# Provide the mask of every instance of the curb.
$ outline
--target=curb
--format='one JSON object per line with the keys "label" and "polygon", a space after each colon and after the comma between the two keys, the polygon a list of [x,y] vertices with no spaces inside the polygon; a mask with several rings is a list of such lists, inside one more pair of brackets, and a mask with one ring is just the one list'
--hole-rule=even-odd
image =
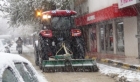
{"label": "curb", "polygon": [[95,60],[99,63],[107,64],[113,66],[122,68],[130,70],[139,71],[140,71],[140,66],[133,65],[126,63],[120,62],[122,61],[117,61],[109,59],[102,59],[95,57],[91,57],[91,58],[88,56],[84,57],[87,59],[91,59]]}

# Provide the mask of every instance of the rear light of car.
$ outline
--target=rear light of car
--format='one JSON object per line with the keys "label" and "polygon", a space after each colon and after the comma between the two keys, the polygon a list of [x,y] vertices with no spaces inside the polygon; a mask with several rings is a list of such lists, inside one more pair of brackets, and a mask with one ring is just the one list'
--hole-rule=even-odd
{"label": "rear light of car", "polygon": [[72,36],[81,36],[82,33],[80,29],[71,29]]}
{"label": "rear light of car", "polygon": [[52,37],[52,30],[42,30],[40,33],[43,37],[50,38]]}

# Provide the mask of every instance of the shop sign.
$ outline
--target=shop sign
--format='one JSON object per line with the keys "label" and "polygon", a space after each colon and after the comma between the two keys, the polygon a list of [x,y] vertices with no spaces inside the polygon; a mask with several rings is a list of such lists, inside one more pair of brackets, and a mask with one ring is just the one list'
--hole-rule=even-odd
{"label": "shop sign", "polygon": [[91,15],[93,16],[88,16],[87,19],[87,21],[91,21],[95,19],[95,15]]}
{"label": "shop sign", "polygon": [[98,11],[89,13],[81,17],[76,18],[75,21],[76,26],[81,26],[90,24],[98,22],[107,20],[119,17],[124,17],[133,16],[137,16],[137,13],[135,9],[131,7],[124,8],[122,9],[118,9],[118,4],[113,4],[113,5]]}
{"label": "shop sign", "polygon": [[118,0],[119,8],[122,8],[133,5],[140,2],[140,0]]}

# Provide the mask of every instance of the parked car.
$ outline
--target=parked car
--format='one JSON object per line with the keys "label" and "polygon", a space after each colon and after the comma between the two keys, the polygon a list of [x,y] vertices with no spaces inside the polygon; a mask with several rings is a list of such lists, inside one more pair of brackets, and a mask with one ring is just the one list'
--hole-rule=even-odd
{"label": "parked car", "polygon": [[6,43],[4,39],[0,39],[0,52],[10,53],[10,45]]}
{"label": "parked car", "polygon": [[38,73],[34,68],[30,62],[26,59],[19,55],[15,54],[6,53],[0,52],[0,61],[1,59],[0,66],[0,82],[48,82],[40,75],[38,75]]}

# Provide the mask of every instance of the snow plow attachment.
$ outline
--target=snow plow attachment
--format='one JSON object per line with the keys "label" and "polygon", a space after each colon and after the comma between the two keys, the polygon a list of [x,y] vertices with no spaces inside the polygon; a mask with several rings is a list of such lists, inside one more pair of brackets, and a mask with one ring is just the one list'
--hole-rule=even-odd
{"label": "snow plow attachment", "polygon": [[96,64],[96,61],[92,59],[70,59],[72,60],[66,59],[62,59],[64,60],[44,60],[42,64],[43,64],[42,67],[43,72],[97,72],[99,70]]}
{"label": "snow plow attachment", "polygon": [[[99,70],[96,64],[96,60],[90,59],[72,59],[72,54],[73,54],[65,45],[65,43],[63,43],[62,46],[62,48],[60,48],[54,57],[54,60],[43,60],[42,64],[42,68],[43,72],[97,72]],[[65,52],[65,54],[59,54],[58,56],[58,52],[63,48]]]}

